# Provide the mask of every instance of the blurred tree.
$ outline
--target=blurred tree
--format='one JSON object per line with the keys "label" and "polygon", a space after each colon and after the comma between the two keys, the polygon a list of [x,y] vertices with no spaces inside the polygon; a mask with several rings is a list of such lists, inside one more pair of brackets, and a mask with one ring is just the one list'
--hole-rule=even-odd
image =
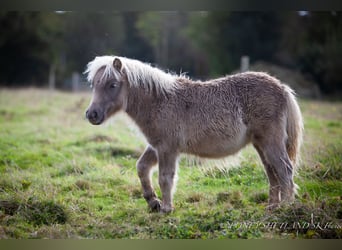
{"label": "blurred tree", "polygon": [[298,69],[318,82],[322,90],[328,93],[337,90],[342,90],[342,78],[339,73],[342,69],[342,12],[303,12],[303,16],[296,12],[232,12],[214,11],[191,12],[173,11],[171,12],[5,12],[0,12],[0,51],[1,59],[0,83],[9,85],[20,84],[46,85],[50,73],[56,70],[57,87],[61,87],[74,71],[82,72],[88,62],[98,55],[113,54],[134,58],[153,63],[176,72],[187,72],[193,78],[205,78],[223,75],[239,68],[241,56],[248,55],[252,64],[258,59]]}
{"label": "blurred tree", "polygon": [[66,64],[67,72],[69,73],[73,71],[83,72],[86,64],[96,56],[107,54],[116,54],[120,51],[125,35],[122,19],[120,13],[114,12],[115,13],[107,12],[104,13],[100,12],[68,12],[63,14],[65,19],[64,40],[65,44],[63,56]]}
{"label": "blurred tree", "polygon": [[210,62],[210,73],[213,75],[220,75],[225,74],[239,67],[241,55],[247,55],[251,58],[251,62],[262,59],[272,61],[275,54],[280,36],[281,17],[275,12],[219,12],[200,13],[192,18],[192,21],[188,30],[188,34],[200,48],[206,52]]}
{"label": "blurred tree", "polygon": [[34,12],[2,12],[0,15],[0,28],[1,32],[0,41],[0,53],[1,57],[0,64],[1,69],[0,82],[4,82],[8,85],[25,84],[30,84],[41,85],[47,82],[48,74],[50,65],[57,60],[57,54],[56,52],[61,45],[60,35],[61,31],[60,21],[54,13]]}
{"label": "blurred tree", "polygon": [[287,19],[283,32],[282,42],[283,46],[288,52],[290,58],[292,58],[292,64],[300,68],[301,71],[312,77],[320,86],[321,90],[328,93],[338,90],[342,90],[342,77],[340,73],[342,70],[342,12],[309,12],[304,16],[293,13]]}
{"label": "blurred tree", "polygon": [[120,15],[122,15],[125,35],[121,50],[120,51],[120,55],[145,61],[152,61],[154,57],[153,54],[153,49],[146,39],[143,38],[139,32],[137,25],[136,25],[142,12],[124,12]]}
{"label": "blurred tree", "polygon": [[168,59],[168,41],[170,30],[169,26],[165,17],[169,13],[165,12],[144,12],[140,17],[136,24],[136,26],[140,32],[147,42],[149,42],[152,47],[154,51],[155,62],[160,65],[166,66]]}
{"label": "blurred tree", "polygon": [[191,37],[188,36],[187,28],[189,23],[190,12],[174,11],[168,12],[144,12],[139,18],[136,25],[140,33],[153,49],[154,59],[153,61],[159,66],[166,68],[177,73],[182,72],[186,73],[194,77],[207,76],[208,71],[203,55],[198,48],[194,47],[191,41]]}

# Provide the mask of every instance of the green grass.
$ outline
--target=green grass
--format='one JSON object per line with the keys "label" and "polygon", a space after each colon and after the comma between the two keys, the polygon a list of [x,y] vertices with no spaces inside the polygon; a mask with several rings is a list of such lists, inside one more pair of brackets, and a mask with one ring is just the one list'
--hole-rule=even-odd
{"label": "green grass", "polygon": [[[150,213],[142,196],[138,177],[135,168],[135,163],[145,147],[144,138],[133,124],[125,115],[121,114],[103,126],[92,126],[84,118],[84,112],[90,99],[90,93],[74,94],[33,89],[0,90],[0,238],[129,238],[136,239],[159,238],[200,238],[204,239],[237,238],[342,238],[342,102],[333,102],[300,101],[304,116],[305,132],[301,166],[295,179],[300,188],[296,203],[269,213],[265,210],[268,197],[268,184],[260,160],[251,145],[245,149],[237,156],[228,158],[227,162],[199,160],[183,157],[180,162],[179,178],[175,198],[175,211],[167,215]],[[156,173],[153,179],[158,195],[160,195]]]}

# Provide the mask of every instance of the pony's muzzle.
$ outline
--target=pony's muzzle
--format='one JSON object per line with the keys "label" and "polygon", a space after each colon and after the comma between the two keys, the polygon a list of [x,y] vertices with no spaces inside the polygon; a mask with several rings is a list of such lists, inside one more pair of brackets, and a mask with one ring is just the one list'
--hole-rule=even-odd
{"label": "pony's muzzle", "polygon": [[89,121],[91,123],[94,125],[98,125],[102,123],[104,119],[103,120],[103,116],[100,115],[96,110],[92,110],[88,109],[86,112],[85,117],[86,115],[86,117]]}

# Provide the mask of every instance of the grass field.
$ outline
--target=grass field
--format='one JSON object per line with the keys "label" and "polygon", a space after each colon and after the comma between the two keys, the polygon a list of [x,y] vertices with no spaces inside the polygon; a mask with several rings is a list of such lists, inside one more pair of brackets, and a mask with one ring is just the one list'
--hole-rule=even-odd
{"label": "grass field", "polygon": [[[238,155],[223,162],[201,161],[191,158],[181,157],[179,177],[175,199],[176,211],[167,215],[150,212],[142,196],[138,177],[136,173],[135,164],[145,145],[143,137],[126,115],[121,114],[102,126],[92,126],[84,118],[84,111],[90,100],[90,93],[75,94],[34,89],[7,90],[1,89],[0,94],[0,238],[132,238],[136,239],[161,238],[342,238],[342,102],[300,101],[305,123],[304,144],[302,148],[302,162],[295,179],[300,188],[296,203],[269,213],[265,210],[268,197],[268,184],[260,161],[253,148],[249,146]],[[156,173],[153,178],[156,188],[158,182]]]}

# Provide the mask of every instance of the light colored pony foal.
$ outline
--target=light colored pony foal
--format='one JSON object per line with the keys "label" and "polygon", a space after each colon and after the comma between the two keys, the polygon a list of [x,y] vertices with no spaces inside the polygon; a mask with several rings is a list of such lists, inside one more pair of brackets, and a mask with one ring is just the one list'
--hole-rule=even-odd
{"label": "light colored pony foal", "polygon": [[[143,190],[143,194],[150,208],[155,211],[170,212],[173,208],[172,200],[177,170],[177,159],[180,153],[194,154],[202,157],[217,158],[224,157],[237,152],[247,144],[252,143],[258,152],[263,163],[270,183],[269,196],[269,204],[271,208],[277,206],[281,202],[293,201],[296,187],[293,181],[294,169],[297,160],[301,142],[303,125],[301,113],[291,89],[266,73],[249,72],[228,76],[204,82],[193,81],[186,77],[169,74],[142,62],[122,57],[103,56],[96,58],[87,65],[86,73],[93,87],[93,95],[91,103],[86,112],[87,119],[94,125],[100,124],[119,110],[125,111],[135,122],[146,137],[149,144],[137,163],[137,169]],[[162,194],[162,201],[158,199],[151,183],[151,168],[158,163],[159,169],[159,183]]]}

